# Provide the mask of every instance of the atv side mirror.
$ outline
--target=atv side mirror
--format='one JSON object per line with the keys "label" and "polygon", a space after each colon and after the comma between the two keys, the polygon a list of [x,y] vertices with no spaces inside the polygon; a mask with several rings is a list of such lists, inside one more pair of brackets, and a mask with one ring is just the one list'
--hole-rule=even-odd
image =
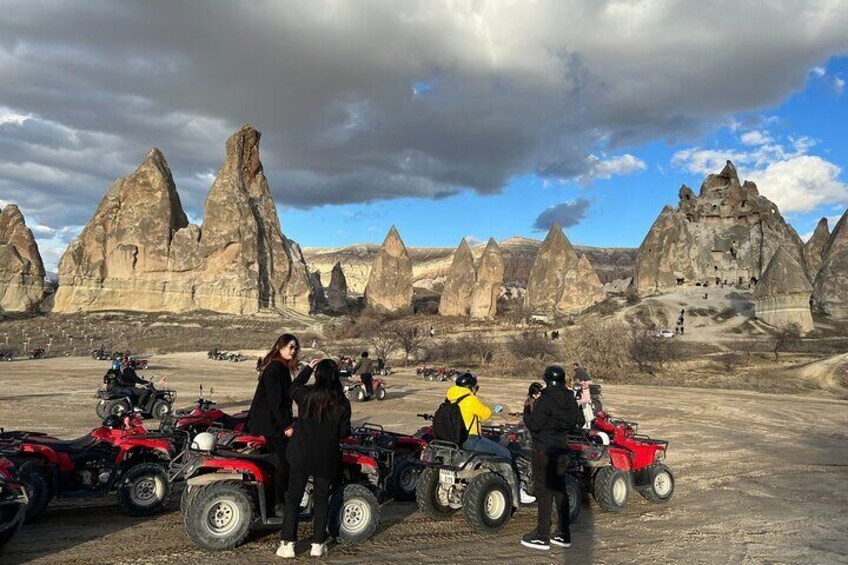
{"label": "atv side mirror", "polygon": [[498,404],[496,404],[495,406],[494,404],[493,411],[494,413],[498,414],[502,413],[504,409],[502,405]]}

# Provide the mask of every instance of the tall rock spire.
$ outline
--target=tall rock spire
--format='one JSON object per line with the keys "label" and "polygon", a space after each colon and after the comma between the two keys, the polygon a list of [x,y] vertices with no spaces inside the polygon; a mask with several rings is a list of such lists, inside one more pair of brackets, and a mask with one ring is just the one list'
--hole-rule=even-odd
{"label": "tall rock spire", "polygon": [[367,308],[386,313],[405,313],[411,310],[413,292],[412,281],[412,264],[406,248],[395,226],[392,226],[374,260],[369,276],[365,292]]}
{"label": "tall rock spire", "polygon": [[848,210],[846,210],[834,228],[822,255],[822,263],[814,283],[814,302],[818,308],[831,317],[838,319],[848,319]]}
{"label": "tall rock spire", "polygon": [[439,305],[439,314],[445,316],[466,316],[470,314],[471,299],[476,279],[476,274],[472,252],[465,239],[463,237],[456,251],[446,280]]}
{"label": "tall rock spire", "polygon": [[490,238],[482,255],[477,269],[476,280],[472,296],[470,313],[473,318],[489,319],[494,318],[497,313],[497,302],[504,279],[505,267],[503,253],[494,238]]}
{"label": "tall rock spire", "polygon": [[8,204],[0,213],[0,311],[35,311],[44,297],[44,284],[45,272],[40,254],[31,230],[26,227],[24,216],[16,205]]}
{"label": "tall rock spire", "polygon": [[755,301],[755,314],[757,318],[774,327],[781,327],[795,323],[803,333],[814,329],[810,308],[810,298],[813,288],[802,265],[781,246],[773,256],[761,279],[758,283],[753,294]]}

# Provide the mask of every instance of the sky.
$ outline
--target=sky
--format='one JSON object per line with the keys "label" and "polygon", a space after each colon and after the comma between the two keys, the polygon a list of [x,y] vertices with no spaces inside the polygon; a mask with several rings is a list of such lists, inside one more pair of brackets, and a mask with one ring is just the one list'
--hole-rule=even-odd
{"label": "sky", "polygon": [[805,239],[820,217],[838,218],[848,206],[846,81],[848,77],[848,6],[843,0],[748,1],[558,0],[532,2],[469,0],[342,1],[338,0],[193,2],[98,0],[85,1],[0,0],[0,196],[0,205],[18,203],[37,239],[48,270],[54,270],[64,249],[78,234],[113,181],[135,170],[153,145],[165,152],[189,219],[202,222],[204,198],[223,159],[225,139],[246,122],[262,131],[262,157],[285,235],[306,247],[381,241],[393,223],[409,246],[456,246],[463,236],[474,242],[518,236],[541,238],[552,221],[559,221],[574,244],[637,247],[664,205],[674,205],[682,183],[698,189],[705,176],[732,158],[742,179],[752,179]]}

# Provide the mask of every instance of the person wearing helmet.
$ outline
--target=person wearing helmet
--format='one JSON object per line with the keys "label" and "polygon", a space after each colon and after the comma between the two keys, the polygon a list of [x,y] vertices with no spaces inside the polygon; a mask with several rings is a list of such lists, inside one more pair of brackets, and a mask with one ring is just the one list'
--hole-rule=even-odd
{"label": "person wearing helmet", "polygon": [[361,355],[361,359],[358,361],[353,370],[354,375],[359,375],[365,388],[367,400],[371,398],[373,394],[373,373],[374,361],[370,359],[368,351],[364,351]]}
{"label": "person wearing helmet", "polygon": [[480,401],[477,395],[479,388],[478,379],[472,374],[467,372],[457,377],[455,384],[448,389],[446,397],[450,402],[455,403],[462,397],[466,397],[459,402],[464,424],[468,432],[468,439],[462,444],[464,449],[488,453],[511,460],[512,456],[509,449],[487,438],[482,437],[480,432],[482,422],[490,418],[493,410]]}
{"label": "person wearing helmet", "polygon": [[[559,459],[567,454],[569,433],[576,431],[583,425],[583,417],[572,392],[565,387],[566,373],[561,366],[548,366],[542,376],[546,385],[534,401],[525,404],[523,420],[532,437],[532,472],[538,505],[537,528],[522,538],[521,544],[534,549],[549,550],[552,543],[562,547],[570,547],[569,503],[562,476],[557,472]],[[552,505],[555,499],[558,510],[558,530],[551,536]]]}

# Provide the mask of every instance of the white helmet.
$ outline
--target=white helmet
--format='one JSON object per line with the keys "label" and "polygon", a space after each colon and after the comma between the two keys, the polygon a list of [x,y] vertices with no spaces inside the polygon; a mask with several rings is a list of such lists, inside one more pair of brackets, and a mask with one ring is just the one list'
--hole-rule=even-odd
{"label": "white helmet", "polygon": [[196,451],[203,451],[210,452],[215,450],[216,446],[216,437],[214,434],[207,432],[203,432],[196,435],[194,439],[192,440],[190,448]]}
{"label": "white helmet", "polygon": [[611,442],[610,441],[609,435],[605,432],[601,431],[594,431],[593,433],[595,437],[599,438],[601,441],[602,445],[607,446],[609,446]]}

